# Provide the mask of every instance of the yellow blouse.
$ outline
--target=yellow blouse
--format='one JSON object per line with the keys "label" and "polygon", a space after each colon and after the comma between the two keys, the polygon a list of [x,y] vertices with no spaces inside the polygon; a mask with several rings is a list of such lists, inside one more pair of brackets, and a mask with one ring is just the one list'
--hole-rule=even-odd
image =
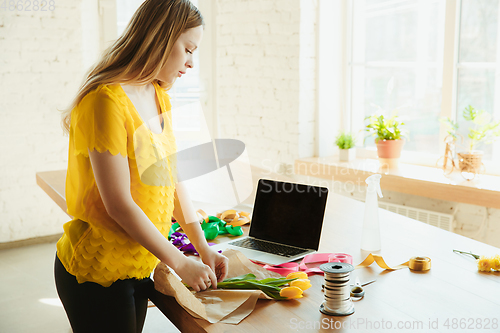
{"label": "yellow blouse", "polygon": [[174,205],[174,198],[176,167],[175,158],[176,146],[172,128],[171,113],[171,106],[168,94],[154,81],[154,87],[160,104],[163,132],[159,134],[151,132],[144,124],[134,106],[119,84],[111,85],[101,85],[86,95],[72,111],[71,116],[69,151],[66,190],[67,212],[75,219],[64,224],[64,233],[57,245],[57,254],[67,271],[76,276],[78,282],[92,281],[107,287],[118,279],[135,278],[140,279],[148,277],[158,262],[157,258],[128,235],[107,213],[96,184],[87,150],[101,152],[108,151],[114,155],[120,154],[128,159],[130,172],[130,189],[133,199],[163,235],[168,236]]}

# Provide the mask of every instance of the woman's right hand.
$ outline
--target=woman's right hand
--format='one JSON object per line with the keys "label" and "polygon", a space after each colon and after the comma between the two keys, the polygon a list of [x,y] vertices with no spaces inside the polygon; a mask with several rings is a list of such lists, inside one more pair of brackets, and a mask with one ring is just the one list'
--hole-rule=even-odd
{"label": "woman's right hand", "polygon": [[184,283],[185,283],[191,287],[197,292],[201,290],[205,290],[212,286],[215,290],[217,286],[217,279],[214,273],[210,267],[202,262],[192,259],[185,257],[183,262],[176,266],[175,271],[182,279]]}

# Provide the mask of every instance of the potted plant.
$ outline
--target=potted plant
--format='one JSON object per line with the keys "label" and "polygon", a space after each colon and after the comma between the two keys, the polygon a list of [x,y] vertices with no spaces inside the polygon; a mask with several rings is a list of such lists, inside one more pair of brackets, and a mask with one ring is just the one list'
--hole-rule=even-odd
{"label": "potted plant", "polygon": [[[475,174],[480,172],[482,167],[482,159],[484,152],[476,149],[482,144],[492,144],[500,135],[500,121],[493,121],[491,114],[483,110],[477,110],[470,105],[465,108],[462,115],[465,120],[470,123],[468,135],[468,142],[464,151],[457,153],[459,164],[459,168],[461,172],[467,172]],[[457,123],[448,118],[444,118],[443,121],[448,129],[448,133],[455,138],[457,137],[457,132],[459,127]]]}
{"label": "potted plant", "polygon": [[390,159],[399,158],[404,144],[405,143],[404,138],[407,137],[407,132],[403,129],[399,128],[405,124],[398,121],[398,116],[395,114],[388,118],[384,117],[384,115],[379,115],[375,114],[367,117],[364,119],[369,121],[365,129],[370,135],[375,137],[375,142],[377,146],[377,154],[379,158]]}
{"label": "potted plant", "polygon": [[339,147],[339,160],[348,162],[355,159],[355,136],[348,132],[341,132],[336,138],[335,144]]}

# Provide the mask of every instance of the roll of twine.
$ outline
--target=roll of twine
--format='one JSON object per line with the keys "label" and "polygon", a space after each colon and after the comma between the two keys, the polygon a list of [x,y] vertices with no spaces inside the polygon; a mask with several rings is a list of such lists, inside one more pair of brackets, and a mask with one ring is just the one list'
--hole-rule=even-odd
{"label": "roll of twine", "polygon": [[350,276],[350,272],[354,270],[354,266],[348,263],[338,262],[329,262],[320,266],[320,268],[324,273],[324,296],[325,298],[323,302],[320,306],[320,311],[326,315],[341,316],[345,316],[354,313],[354,306],[351,299],[349,286]]}

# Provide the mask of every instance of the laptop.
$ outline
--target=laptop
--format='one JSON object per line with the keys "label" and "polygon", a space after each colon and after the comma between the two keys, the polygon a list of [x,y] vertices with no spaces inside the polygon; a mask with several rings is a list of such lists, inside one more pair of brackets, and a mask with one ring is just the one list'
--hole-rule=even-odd
{"label": "laptop", "polygon": [[328,192],[328,188],[322,187],[263,179],[259,179],[249,232],[249,236],[212,246],[216,250],[234,249],[240,251],[249,259],[266,264],[277,265],[299,259],[318,250],[326,205]]}

